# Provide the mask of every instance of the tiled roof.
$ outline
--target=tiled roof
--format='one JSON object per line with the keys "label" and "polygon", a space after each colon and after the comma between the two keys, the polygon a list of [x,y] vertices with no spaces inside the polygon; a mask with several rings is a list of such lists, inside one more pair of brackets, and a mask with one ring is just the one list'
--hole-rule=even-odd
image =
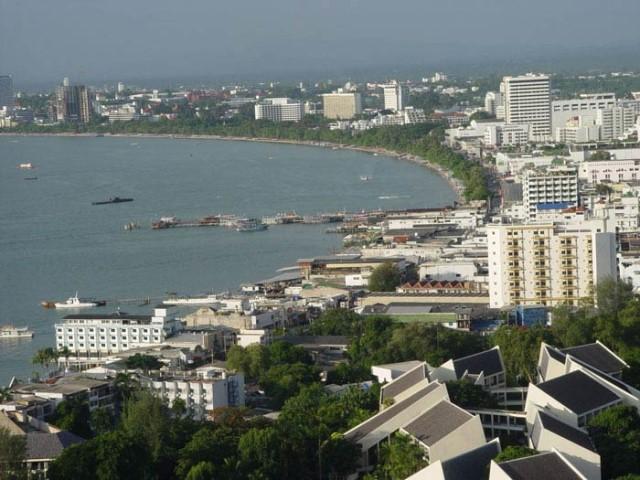
{"label": "tiled roof", "polygon": [[412,387],[422,380],[427,379],[426,365],[423,363],[406,372],[391,382],[383,386],[381,390],[382,400],[383,402],[388,399],[392,399],[401,393]]}
{"label": "tiled roof", "polygon": [[422,443],[428,446],[433,445],[473,418],[473,416],[467,412],[447,401],[443,400],[404,427],[404,430]]}
{"label": "tiled roof", "polygon": [[55,433],[31,432],[27,434],[27,452],[26,457],[28,460],[49,459],[54,459],[61,454],[63,450],[71,445],[84,442],[84,439],[70,432],[63,431]]}
{"label": "tiled roof", "polygon": [[478,448],[474,449],[442,462],[443,473],[446,480],[485,480],[487,468],[491,461],[500,451],[500,446],[498,441],[493,441]]}
{"label": "tiled roof", "polygon": [[574,412],[579,415],[591,411],[620,400],[618,396],[581,371],[575,371],[542,383],[538,384],[537,387],[550,396]]}
{"label": "tiled roof", "polygon": [[465,357],[453,360],[456,376],[460,379],[466,370],[469,374],[476,375],[484,372],[484,376],[496,374],[504,370],[499,350],[500,349],[494,348],[489,350],[485,351]]}
{"label": "tiled roof", "polygon": [[588,450],[595,451],[595,448],[588,434],[581,430],[567,424],[544,412],[540,411],[539,413],[540,419],[544,428]]}
{"label": "tiled roof", "polygon": [[510,461],[499,464],[503,471],[513,480],[581,480],[581,478],[556,452],[549,452]]}
{"label": "tiled roof", "polygon": [[583,345],[562,349],[564,353],[569,354],[608,374],[620,372],[627,366],[606,348],[599,343],[592,343],[590,344]]}

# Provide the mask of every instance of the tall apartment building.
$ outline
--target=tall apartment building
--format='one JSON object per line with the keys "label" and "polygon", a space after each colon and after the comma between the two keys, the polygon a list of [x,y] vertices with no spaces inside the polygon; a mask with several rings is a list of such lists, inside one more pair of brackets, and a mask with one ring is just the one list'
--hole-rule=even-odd
{"label": "tall apartment building", "polygon": [[502,94],[499,92],[493,92],[491,91],[486,93],[484,107],[486,112],[491,115],[496,117],[496,119],[504,118],[504,106]]}
{"label": "tall apartment building", "polygon": [[13,81],[11,76],[7,75],[0,75],[0,109],[7,106],[10,110],[14,105],[14,100]]}
{"label": "tall apartment building", "polygon": [[335,92],[336,93],[323,94],[323,113],[325,118],[333,119],[346,120],[350,119],[362,113],[361,94],[356,92],[351,93]]}
{"label": "tall apartment building", "polygon": [[300,121],[304,117],[305,111],[305,103],[287,98],[273,98],[262,100],[255,105],[255,120],[265,119],[276,122],[283,122],[287,121],[296,122]]}
{"label": "tall apartment building", "polygon": [[181,330],[182,326],[179,320],[167,318],[167,310],[163,308],[156,308],[153,315],[129,315],[124,313],[108,314],[75,314],[64,316],[64,321],[55,325],[56,335],[56,346],[59,351],[66,347],[73,353],[91,356],[105,355],[142,347],[156,346],[162,344],[166,338]]}
{"label": "tall apartment building", "polygon": [[635,126],[636,118],[636,114],[634,109],[617,106],[615,107],[597,111],[596,124],[600,125],[600,140],[612,140],[623,136],[627,131]]}
{"label": "tall apartment building", "polygon": [[525,212],[528,220],[535,221],[537,216],[544,211],[548,213],[551,209],[557,211],[578,205],[578,174],[576,169],[564,167],[552,167],[543,170],[532,169],[525,171],[523,175],[523,200]]}
{"label": "tall apartment building", "polygon": [[404,110],[406,106],[406,95],[405,88],[396,81],[383,85],[384,101],[384,110],[391,110],[397,112]]}
{"label": "tall apartment building", "polygon": [[491,225],[487,226],[490,306],[496,308],[518,305],[538,305],[555,306],[563,304],[576,305],[583,299],[593,299],[597,282],[607,277],[617,278],[615,234],[605,232],[605,220],[591,220],[580,224],[502,225]]}
{"label": "tall apartment building", "polygon": [[504,76],[501,86],[501,92],[504,98],[505,120],[507,124],[530,124],[532,139],[536,140],[549,138],[551,134],[550,80],[548,76],[528,74],[520,76]]}
{"label": "tall apartment building", "polygon": [[[86,86],[80,85],[73,85],[63,84],[62,86],[58,86],[56,90],[56,111],[57,121],[65,122],[89,123],[91,116],[91,108],[89,92]],[[69,81],[65,79],[65,84]]]}

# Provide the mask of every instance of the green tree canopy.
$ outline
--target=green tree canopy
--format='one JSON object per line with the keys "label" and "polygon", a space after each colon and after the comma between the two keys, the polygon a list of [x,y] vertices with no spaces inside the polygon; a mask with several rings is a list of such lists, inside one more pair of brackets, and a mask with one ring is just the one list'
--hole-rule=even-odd
{"label": "green tree canopy", "polygon": [[369,281],[369,290],[376,292],[390,292],[395,291],[395,288],[400,285],[401,279],[401,273],[395,264],[391,262],[385,262],[376,267],[371,274]]}
{"label": "green tree canopy", "polygon": [[26,457],[26,436],[22,435],[14,435],[6,428],[0,427],[0,480],[22,480],[27,478],[27,470],[24,462]]}
{"label": "green tree canopy", "polygon": [[495,462],[499,463],[535,455],[539,453],[537,450],[522,446],[515,446],[511,445],[503,449],[494,459]]}

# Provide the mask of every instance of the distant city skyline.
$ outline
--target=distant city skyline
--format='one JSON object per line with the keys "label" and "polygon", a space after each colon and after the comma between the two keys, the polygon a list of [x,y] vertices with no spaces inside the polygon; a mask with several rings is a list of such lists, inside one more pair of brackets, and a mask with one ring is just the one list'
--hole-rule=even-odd
{"label": "distant city skyline", "polygon": [[63,0],[53,3],[0,1],[0,72],[13,75],[16,86],[58,82],[65,76],[83,82],[147,79],[278,77],[313,75],[348,76],[362,70],[384,70],[437,69],[467,65],[474,68],[522,66],[565,58],[567,64],[613,61],[619,52],[626,67],[637,64],[639,44],[635,22],[640,16],[640,3],[632,0],[620,0],[605,7],[597,0],[567,0],[560,3],[544,0],[535,3],[516,0],[461,1],[454,4],[404,0],[400,4],[403,15],[388,16],[389,3],[380,0],[340,2],[300,3],[292,0],[223,2],[192,1],[187,5],[163,1],[139,0],[133,4],[119,0],[104,3]]}

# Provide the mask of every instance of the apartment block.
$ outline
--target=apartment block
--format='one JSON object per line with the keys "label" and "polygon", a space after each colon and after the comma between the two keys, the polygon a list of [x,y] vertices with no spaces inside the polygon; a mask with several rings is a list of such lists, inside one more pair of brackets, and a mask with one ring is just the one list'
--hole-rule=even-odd
{"label": "apartment block", "polygon": [[384,101],[384,106],[385,110],[390,110],[398,112],[403,110],[406,105],[406,95],[405,88],[396,81],[383,85]]}
{"label": "apartment block", "polygon": [[91,118],[91,105],[89,92],[86,86],[80,85],[72,86],[65,83],[66,85],[58,86],[56,90],[56,98],[55,102],[56,109],[57,121],[62,122],[67,122],[88,123]]}
{"label": "apartment block", "polygon": [[283,122],[287,121],[296,122],[300,121],[304,117],[305,111],[305,104],[288,98],[273,98],[269,99],[265,99],[255,105],[255,120],[263,119],[278,122]]}
{"label": "apartment block", "polygon": [[557,211],[578,205],[578,174],[574,168],[560,167],[551,167],[546,169],[534,169],[526,170],[523,175],[523,200],[525,212],[528,220],[534,221],[539,214],[551,210]]}
{"label": "apartment block", "polygon": [[361,95],[358,93],[351,93],[335,92],[337,93],[326,94],[322,95],[323,99],[323,111],[325,118],[333,119],[348,120],[362,113]]}
{"label": "apartment block", "polygon": [[505,120],[507,124],[525,124],[531,126],[532,139],[547,139],[551,134],[550,80],[548,76],[528,74],[520,76],[510,76],[504,77],[501,86],[501,92],[504,98]]}
{"label": "apartment block", "polygon": [[614,93],[601,93],[597,94],[582,94],[579,98],[562,100],[556,100],[551,103],[552,126],[554,130],[557,128],[563,128],[568,120],[575,116],[582,115],[589,112],[595,112],[599,110],[608,109],[615,107],[617,101]]}
{"label": "apartment block", "polygon": [[591,220],[578,224],[551,224],[491,225],[487,227],[488,245],[490,307],[495,308],[516,305],[539,305],[554,306],[562,304],[577,305],[581,299],[593,299],[597,281],[607,277],[617,278],[615,235],[605,231],[605,220]]}

